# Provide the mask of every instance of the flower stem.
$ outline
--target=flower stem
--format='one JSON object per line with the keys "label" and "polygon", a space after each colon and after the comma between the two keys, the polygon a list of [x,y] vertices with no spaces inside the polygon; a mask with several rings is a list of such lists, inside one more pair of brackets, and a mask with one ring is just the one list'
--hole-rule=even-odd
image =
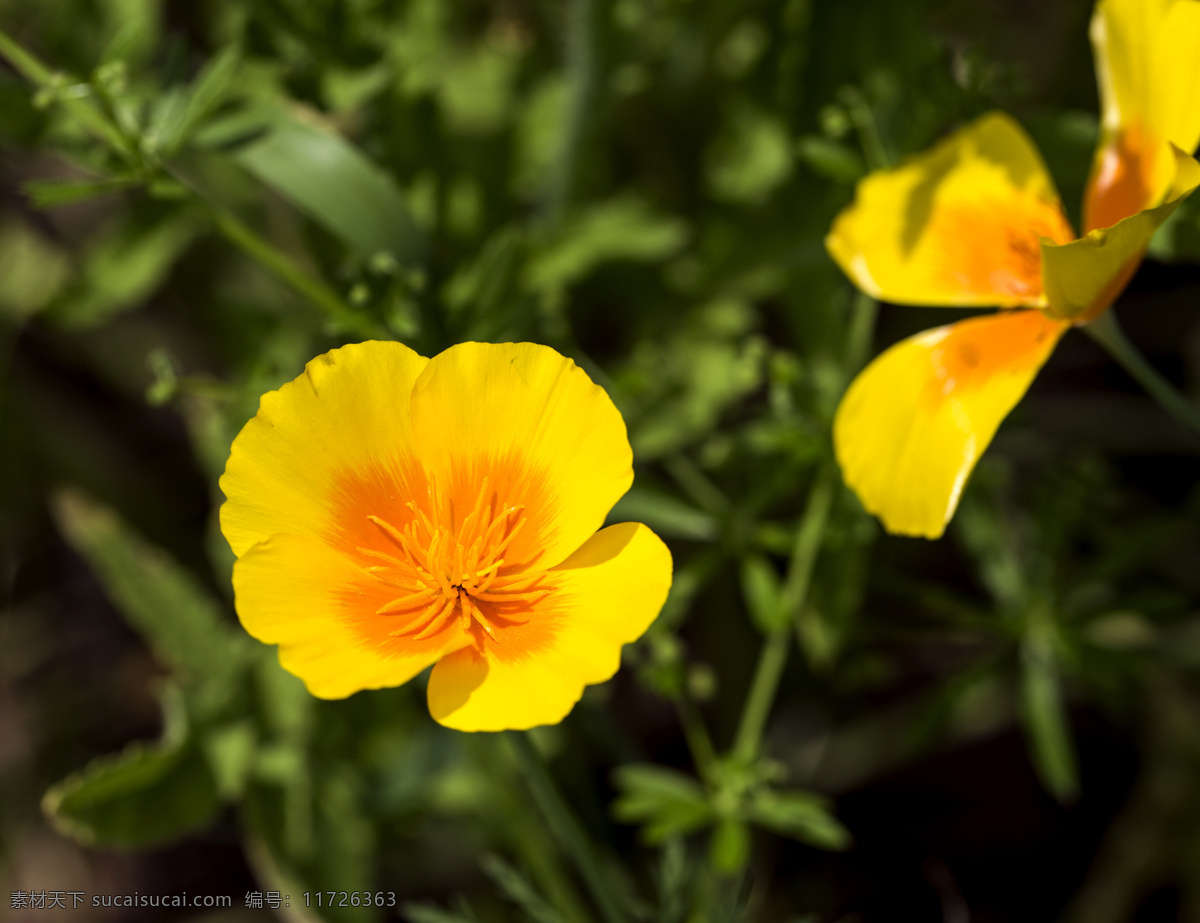
{"label": "flower stem", "polygon": [[510,732],[508,736],[534,800],[560,843],[571,857],[589,889],[607,923],[625,923],[626,916],[611,891],[585,832],[559,793],[540,756],[525,732]]}
{"label": "flower stem", "polygon": [[1200,409],[1163,378],[1125,336],[1118,323],[1113,311],[1109,310],[1081,328],[1097,342],[1173,417],[1196,434],[1200,435]]}
{"label": "flower stem", "polygon": [[836,474],[832,466],[827,464],[820,469],[813,484],[805,511],[797,530],[787,578],[781,594],[780,604],[789,617],[766,637],[740,721],[733,752],[738,761],[749,763],[757,756],[762,736],[787,660],[790,630],[803,610],[810,586],[814,566],[828,520],[836,487]]}

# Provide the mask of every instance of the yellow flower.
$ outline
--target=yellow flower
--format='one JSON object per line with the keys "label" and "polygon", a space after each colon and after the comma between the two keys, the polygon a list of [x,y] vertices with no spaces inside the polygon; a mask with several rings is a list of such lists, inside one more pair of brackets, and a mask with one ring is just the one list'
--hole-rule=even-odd
{"label": "yellow flower", "polygon": [[1076,239],[1039,153],[1023,130],[1004,113],[988,114],[898,168],[872,173],[859,184],[855,201],[836,218],[826,242],[830,254],[862,290],[879,299],[904,304],[1012,309],[930,330],[894,345],[870,364],[849,387],[834,420],[834,443],[845,481],[890,532],[933,538],[941,536],[977,460],[1069,326],[1093,320],[1110,306],[1135,271],[1153,233],[1200,181],[1200,165],[1188,155],[1200,139],[1200,3],[1195,0],[1100,0],[1091,28],[1104,108],[1103,131],[1085,201],[1086,236]]}
{"label": "yellow flower", "polygon": [[632,482],[632,456],[623,420],[608,396],[573,363],[550,348],[531,344],[458,344],[430,360],[395,342],[369,342],[336,349],[311,361],[299,378],[263,396],[259,411],[236,438],[220,485],[226,496],[220,525],[235,553],[234,584],[238,616],[250,635],[280,647],[280,662],[317,696],[338,699],[359,690],[400,685],[433,663],[427,700],[434,719],[459,730],[521,729],[561,721],[588,685],[609,679],[618,668],[621,646],[644,634],[667,598],[672,562],[664,543],[644,525],[627,523],[600,529],[608,512]]}

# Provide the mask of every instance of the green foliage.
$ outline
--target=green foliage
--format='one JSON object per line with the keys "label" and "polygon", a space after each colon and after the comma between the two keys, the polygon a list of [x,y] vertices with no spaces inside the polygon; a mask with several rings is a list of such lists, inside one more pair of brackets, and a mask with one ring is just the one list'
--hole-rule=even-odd
{"label": "green foliage", "polygon": [[264,184],[270,186],[335,235],[363,259],[385,253],[407,265],[418,258],[423,244],[404,200],[390,178],[349,143],[330,130],[281,115],[266,122],[264,136],[237,150],[236,161]]}
{"label": "green foliage", "polygon": [[[217,837],[240,836],[258,886],[284,891],[397,889],[404,917],[422,923],[620,918],[666,922],[865,917],[856,891],[866,863],[896,837],[876,816],[834,810],[861,794],[895,807],[888,779],[946,780],[938,761],[1016,738],[1046,793],[1072,808],[1051,824],[1087,823],[1091,876],[1135,899],[1165,885],[1197,907],[1196,837],[1181,830],[1195,813],[1193,680],[1200,661],[1197,507],[1190,446],[1071,332],[971,478],[946,539],[934,544],[887,537],[840,482],[829,436],[833,413],[850,377],[881,348],[951,317],[856,297],[822,245],[831,222],[867,171],[911,157],[956,125],[998,106],[1012,111],[1037,141],[1075,222],[1099,127],[1086,35],[1089,0],[1048,13],[952,0],[842,4],[826,0],[570,0],[566,4],[348,0],[212,0],[201,9],[149,0],[45,0],[8,9],[0,38],[0,144],[16,190],[0,214],[0,403],[6,567],[13,575],[0,662],[16,679],[17,770],[3,766],[0,840],[18,856],[29,820],[9,805],[39,798],[56,829],[97,849],[162,846],[219,824]],[[634,450],[636,482],[608,520],[644,522],[671,544],[675,579],[662,612],[612,684],[589,690],[568,720],[536,737],[613,900],[606,906],[536,805],[504,741],[450,733],[428,720],[421,681],[321,702],[236,624],[229,577],[234,560],[213,515],[230,443],[260,400],[328,348],[367,338],[397,338],[428,357],[461,340],[544,342],[573,357],[621,408]],[[1152,241],[1151,257],[1179,264],[1136,279],[1122,317],[1180,382],[1194,378],[1188,264],[1200,258],[1200,199],[1192,197]],[[77,712],[37,682],[93,639],[65,618],[96,583],[152,657],[117,661]],[[1092,764],[1098,723],[1146,768],[1110,837],[1161,844],[1153,862],[1113,859],[1137,850],[1094,846],[1097,807],[1124,799]],[[927,809],[899,840],[926,843],[957,874],[963,826],[981,851],[977,867],[1022,880],[971,811]],[[993,808],[1024,797],[1005,779],[966,772],[962,791]],[[137,720],[150,669],[167,714],[161,740]],[[930,885],[900,853],[885,858],[908,891],[926,896]],[[368,921],[393,910],[321,907],[321,919]],[[47,564],[54,538],[39,493],[73,554]],[[1043,796],[1013,813],[1046,822]],[[823,851],[780,847],[779,836]]]}
{"label": "green foliage", "polygon": [[162,741],[152,744],[133,743],[120,753],[98,758],[47,791],[41,805],[60,830],[85,843],[126,848],[141,848],[168,842],[202,828],[210,822],[218,806],[217,785],[205,761],[189,741],[185,715],[178,691],[169,689],[163,694],[166,727]]}

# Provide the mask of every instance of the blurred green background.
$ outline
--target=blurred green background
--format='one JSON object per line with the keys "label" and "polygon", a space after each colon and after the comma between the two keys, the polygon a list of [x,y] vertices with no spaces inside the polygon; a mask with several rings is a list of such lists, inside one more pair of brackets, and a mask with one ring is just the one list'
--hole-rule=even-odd
{"label": "blurred green background", "polygon": [[[313,701],[232,615],[229,549],[216,527],[217,483],[231,441],[265,392],[298,375],[307,359],[345,342],[395,337],[428,356],[465,339],[542,341],[575,358],[622,408],[636,455],[636,483],[611,520],[644,520],[672,544],[677,579],[665,611],[613,682],[591,690],[563,725],[533,735],[630,921],[1200,921],[1200,468],[1195,444],[1086,338],[1070,333],[981,463],[946,538],[935,543],[887,537],[835,480],[828,426],[849,374],[885,345],[961,313],[871,305],[855,294],[824,252],[822,236],[866,169],[896,162],[991,107],[1008,108],[1036,138],[1074,220],[1095,141],[1097,103],[1084,0],[1039,4],[1016,0],[494,0],[1,0],[0,10],[0,498],[4,607],[0,636],[0,899],[20,890],[231,895],[230,910],[13,910],[15,919],[262,919],[246,892],[290,892],[289,919],[457,921],[604,919],[531,799],[524,772],[504,736],[454,734],[427,717],[422,681],[337,702]],[[1117,311],[1132,339],[1185,391],[1200,371],[1200,208],[1187,207],[1164,229]],[[788,655],[761,745],[740,719],[762,649]],[[332,889],[394,892],[397,907],[301,911],[300,892]]]}

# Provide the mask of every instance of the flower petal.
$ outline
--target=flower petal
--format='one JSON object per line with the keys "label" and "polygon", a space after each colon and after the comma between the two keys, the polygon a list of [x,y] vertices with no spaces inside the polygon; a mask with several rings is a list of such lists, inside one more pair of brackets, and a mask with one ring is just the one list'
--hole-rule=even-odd
{"label": "flower petal", "polygon": [[1146,208],[1162,203],[1175,169],[1168,142],[1190,153],[1200,141],[1200,5],[1190,0],[1100,0],[1090,25],[1103,111],[1102,134],[1084,201],[1084,230],[1107,227]]}
{"label": "flower petal", "polygon": [[607,394],[570,360],[548,347],[532,344],[491,344],[470,342],[453,346],[431,360],[414,385],[410,408],[415,446],[422,464],[449,495],[475,496],[480,479],[487,477],[493,489],[507,504],[524,506],[529,522],[506,556],[548,568],[565,559],[602,525],[607,513],[632,483],[632,455],[623,419]]}
{"label": "flower petal", "polygon": [[854,203],[839,214],[826,241],[829,252],[858,287],[877,298],[898,303],[955,306],[1013,306],[1041,303],[1039,241],[1042,236],[1065,242],[1074,237],[1041,157],[1024,131],[1004,113],[991,113],[958,131],[927,152],[894,169],[874,172],[859,183]]}
{"label": "flower petal", "polygon": [[337,543],[355,540],[346,536],[346,519],[353,519],[363,531],[372,528],[364,516],[346,514],[347,507],[358,507],[358,487],[369,484],[394,494],[388,485],[404,479],[412,461],[408,406],[411,387],[428,361],[400,343],[372,341],[336,349],[308,362],[303,375],[262,397],[259,409],[234,441],[220,486],[227,499],[220,511],[221,527],[235,554],[241,555],[258,542],[281,532],[321,537]]}
{"label": "flower petal", "polygon": [[423,641],[389,635],[403,626],[402,619],[376,614],[397,592],[321,541],[302,535],[278,534],[248,549],[235,564],[233,578],[238,616],[246,630],[261,642],[280,645],[280,662],[284,668],[303,679],[313,696],[339,699],[359,690],[395,686],[406,682],[445,653],[470,642],[469,634],[455,626]]}
{"label": "flower petal", "polygon": [[855,491],[867,510],[879,517],[890,533],[939,538],[955,509],[964,483],[1004,417],[1023,395],[1067,326],[1036,311],[1011,311],[971,319],[922,333],[896,344],[875,359],[852,383],[838,409],[834,423],[835,450],[847,485]]}
{"label": "flower petal", "polygon": [[1043,240],[1042,251],[1044,286],[1048,304],[1047,313],[1055,318],[1084,322],[1093,319],[1110,306],[1134,273],[1153,234],[1200,182],[1200,164],[1172,145],[1175,168],[1166,203],[1123,219],[1111,228],[1091,230],[1084,238],[1062,245]]}
{"label": "flower petal", "polygon": [[672,558],[664,543],[650,530],[641,524],[625,523],[601,530],[551,573],[557,589],[538,607],[528,627],[506,629],[501,643],[486,643],[483,653],[471,646],[441,659],[431,674],[428,690],[429,712],[443,725],[465,731],[520,729],[560,722],[582,695],[584,686],[608,680],[619,667],[621,646],[639,638],[655,619],[666,598],[671,581]]}

